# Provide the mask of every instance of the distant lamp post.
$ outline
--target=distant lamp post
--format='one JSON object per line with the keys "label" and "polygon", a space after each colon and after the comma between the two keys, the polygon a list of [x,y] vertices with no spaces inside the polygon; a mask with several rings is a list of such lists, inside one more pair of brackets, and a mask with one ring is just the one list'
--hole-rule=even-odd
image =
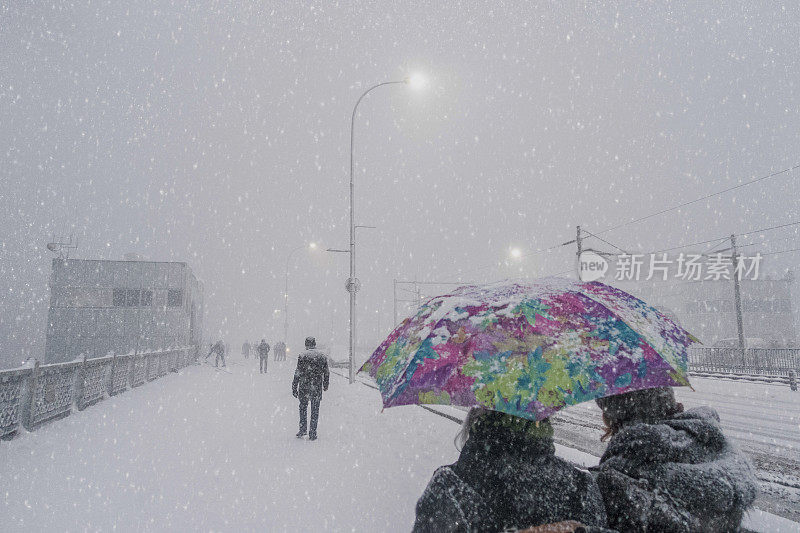
{"label": "distant lamp post", "polygon": [[422,90],[427,84],[426,79],[418,72],[402,80],[382,82],[372,86],[362,93],[356,102],[351,117],[350,154],[350,244],[349,248],[350,260],[350,274],[345,286],[350,296],[349,323],[349,381],[352,385],[355,381],[356,309],[356,294],[360,288],[360,282],[356,277],[356,230],[354,204],[354,127],[357,110],[360,103],[370,92],[382,86],[400,84],[408,85],[412,90]]}
{"label": "distant lamp post", "polygon": [[522,254],[522,250],[516,247],[514,247],[510,249],[509,253],[512,259],[517,259],[521,258]]}
{"label": "distant lamp post", "polygon": [[286,265],[285,278],[284,303],[284,338],[283,336],[284,345],[288,340],[288,321],[289,317],[288,310],[288,285],[290,261],[293,255],[297,252],[304,249],[314,250],[318,247],[314,241],[306,245],[305,244],[291,250],[287,257]]}

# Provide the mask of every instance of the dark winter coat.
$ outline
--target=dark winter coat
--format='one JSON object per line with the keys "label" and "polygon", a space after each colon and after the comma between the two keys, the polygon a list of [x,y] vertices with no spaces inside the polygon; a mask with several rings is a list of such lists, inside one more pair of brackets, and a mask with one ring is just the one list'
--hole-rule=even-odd
{"label": "dark winter coat", "polygon": [[257,348],[258,354],[260,358],[267,358],[268,354],[269,354],[270,348],[269,344],[265,342],[261,342],[258,346]]}
{"label": "dark winter coat", "polygon": [[612,437],[599,465],[597,479],[605,504],[610,526],[622,531],[694,532],[737,531],[744,512],[752,505],[757,493],[756,480],[748,460],[727,441],[719,426],[719,417],[713,409],[703,407],[689,410],[657,423],[634,423],[624,426]]}
{"label": "dark winter coat", "polygon": [[320,351],[313,349],[302,352],[299,356],[296,369],[292,385],[292,391],[295,396],[302,395],[321,396],[323,390],[327,390],[329,385],[329,370],[326,355]]}
{"label": "dark winter coat", "polygon": [[456,464],[437,469],[417,505],[414,532],[444,532],[501,531],[506,528],[523,528],[566,520],[575,520],[589,526],[606,527],[606,516],[599,490],[591,474],[578,469],[555,455],[552,433],[542,437],[534,437],[528,434],[511,434],[512,430],[504,428],[484,428],[474,425]]}

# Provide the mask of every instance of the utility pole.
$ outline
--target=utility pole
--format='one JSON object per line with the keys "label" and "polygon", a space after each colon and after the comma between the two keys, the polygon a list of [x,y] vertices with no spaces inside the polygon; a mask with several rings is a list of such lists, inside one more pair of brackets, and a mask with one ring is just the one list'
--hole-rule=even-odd
{"label": "utility pole", "polygon": [[738,253],[736,245],[735,235],[733,233],[730,238],[731,240],[732,253],[733,275],[734,289],[735,307],[739,345],[741,351],[742,365],[744,367],[746,363],[746,350],[744,333],[743,329],[743,325],[739,277],[740,271],[737,267],[738,265]]}
{"label": "utility pole", "polygon": [[393,279],[393,326],[397,326],[397,279]]}
{"label": "utility pole", "polygon": [[577,253],[576,251],[577,259],[577,270],[579,282],[581,280],[580,259],[582,252],[582,242],[581,227],[579,224],[576,228],[576,235]]}

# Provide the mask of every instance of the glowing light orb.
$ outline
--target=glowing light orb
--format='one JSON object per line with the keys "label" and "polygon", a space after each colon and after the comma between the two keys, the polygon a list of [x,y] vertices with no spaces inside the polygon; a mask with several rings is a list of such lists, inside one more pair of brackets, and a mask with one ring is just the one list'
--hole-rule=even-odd
{"label": "glowing light orb", "polygon": [[406,79],[406,83],[414,90],[420,90],[424,89],[427,84],[427,80],[422,74],[418,73],[414,73]]}

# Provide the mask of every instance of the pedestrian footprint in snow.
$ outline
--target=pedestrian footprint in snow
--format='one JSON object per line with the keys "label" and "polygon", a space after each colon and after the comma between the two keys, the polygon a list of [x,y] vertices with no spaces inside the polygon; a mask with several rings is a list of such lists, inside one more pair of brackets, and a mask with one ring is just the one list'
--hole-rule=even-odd
{"label": "pedestrian footprint in snow", "polygon": [[749,461],[726,439],[719,426],[719,417],[715,410],[705,406],[683,411],[683,406],[675,401],[673,389],[667,387],[641,390],[598,399],[607,428],[606,438],[610,436],[609,444],[597,468],[597,481],[607,510],[610,526],[620,531],[723,532],[739,530],[743,515],[752,505],[757,493],[756,479]]}
{"label": "pedestrian footprint in snow", "polygon": [[[316,349],[316,342],[314,337],[307,337],[305,341],[306,350],[299,355],[292,385],[292,395],[299,399],[299,430],[296,435],[299,439],[308,433],[310,440],[317,440],[317,427],[319,415],[319,408],[323,390],[327,391],[329,384],[329,372],[327,360],[325,354]],[[310,426],[307,430],[307,411],[309,402],[311,406]]]}
{"label": "pedestrian footprint in snow", "polygon": [[555,455],[552,426],[547,419],[537,422],[496,411],[473,407],[469,413],[456,440],[463,447],[456,463],[437,469],[417,504],[414,532],[499,531],[560,523],[555,531],[572,531],[579,527],[602,528],[606,527],[606,515],[598,487],[590,473],[580,470]]}

